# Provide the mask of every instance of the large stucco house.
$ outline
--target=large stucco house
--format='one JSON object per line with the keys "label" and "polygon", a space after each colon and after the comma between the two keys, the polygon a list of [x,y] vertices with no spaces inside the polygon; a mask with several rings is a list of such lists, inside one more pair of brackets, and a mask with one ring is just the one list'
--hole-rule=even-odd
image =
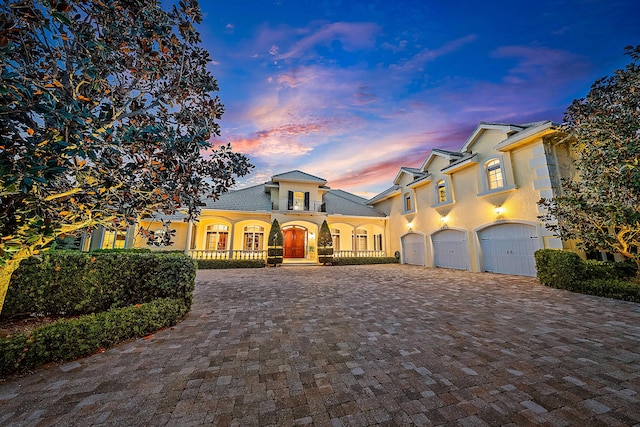
{"label": "large stucco house", "polygon": [[[322,222],[327,220],[333,236],[335,256],[391,256],[399,254],[401,262],[406,264],[533,276],[536,272],[533,253],[540,248],[562,248],[564,244],[537,219],[540,212],[537,203],[540,199],[553,197],[560,188],[560,177],[572,175],[571,160],[558,125],[551,120],[519,125],[481,122],[457,152],[434,148],[419,168],[402,167],[388,189],[369,200],[344,191],[328,188],[326,180],[297,170],[279,174],[262,184],[229,192],[215,201],[208,199],[197,222],[187,222],[179,215],[169,217],[176,232],[171,250],[182,250],[195,258],[266,258],[267,240],[272,220],[277,219],[284,231],[284,264],[317,263],[317,235]],[[102,230],[85,247],[145,247],[146,241],[133,233],[112,233]],[[158,228],[158,222],[141,221],[141,226],[151,229]]]}
{"label": "large stucco house", "polygon": [[557,124],[549,121],[518,125],[481,122],[458,151],[434,149],[419,168],[401,168],[390,188],[370,200],[369,204],[388,215],[390,251],[400,251],[403,263],[439,267],[533,276],[535,272],[534,252],[541,248],[563,248],[563,242],[552,234],[538,219],[540,212],[537,203],[541,198],[551,198],[560,189],[560,177],[572,175],[570,158]]}

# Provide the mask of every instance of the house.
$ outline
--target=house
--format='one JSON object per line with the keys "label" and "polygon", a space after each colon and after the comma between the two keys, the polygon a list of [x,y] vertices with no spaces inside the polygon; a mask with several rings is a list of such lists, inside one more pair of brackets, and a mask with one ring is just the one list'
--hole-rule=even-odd
{"label": "house", "polygon": [[[321,224],[326,220],[331,230],[335,256],[384,256],[388,242],[386,233],[387,221],[385,214],[368,205],[366,199],[344,191],[328,188],[326,180],[300,171],[295,170],[272,176],[270,181],[250,187],[228,192],[217,200],[207,199],[196,222],[185,222],[185,216],[180,214],[159,217],[171,221],[171,228],[176,230],[170,250],[183,250],[194,258],[203,259],[257,259],[266,258],[267,240],[272,222],[277,219],[282,229],[284,237],[284,263],[317,263],[317,238]],[[120,239],[122,247],[147,247],[145,239],[139,234],[131,240],[124,232]],[[157,220],[141,220],[140,226],[157,232],[162,230]],[[114,236],[105,235],[108,240],[101,240],[103,247],[118,243]]]}
{"label": "house", "polygon": [[560,189],[561,177],[572,176],[571,161],[564,136],[559,130],[559,125],[550,121],[544,121],[519,125],[481,122],[458,151],[433,149],[420,168],[401,167],[391,187],[369,200],[369,205],[387,214],[389,225],[389,252],[400,251],[403,263],[427,266],[532,276],[536,275],[534,252],[541,248],[563,248],[563,242],[544,227],[537,217],[541,211],[536,203],[542,198],[552,198]]}

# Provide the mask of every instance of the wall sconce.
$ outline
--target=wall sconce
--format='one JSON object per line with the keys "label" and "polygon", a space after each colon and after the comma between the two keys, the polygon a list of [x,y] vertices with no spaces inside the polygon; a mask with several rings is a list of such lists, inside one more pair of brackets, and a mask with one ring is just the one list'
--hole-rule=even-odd
{"label": "wall sconce", "polygon": [[315,233],[311,232],[309,234],[309,238],[312,239],[316,238],[315,237]]}
{"label": "wall sconce", "polygon": [[496,214],[498,219],[502,218],[502,216],[505,210],[501,205],[497,205],[496,207],[495,205],[494,211]]}
{"label": "wall sconce", "polygon": [[440,218],[443,228],[444,227],[446,226],[449,219],[448,216],[444,215]]}
{"label": "wall sconce", "polygon": [[414,223],[410,222],[407,224],[409,232],[412,232],[413,224]]}

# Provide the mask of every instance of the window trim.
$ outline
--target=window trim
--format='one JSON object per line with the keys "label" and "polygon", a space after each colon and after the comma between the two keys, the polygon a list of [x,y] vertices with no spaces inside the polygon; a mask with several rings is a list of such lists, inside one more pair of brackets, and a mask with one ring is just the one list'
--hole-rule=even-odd
{"label": "window trim", "polygon": [[[488,192],[494,191],[498,191],[506,187],[506,178],[502,160],[496,157],[491,159],[487,160],[484,165],[484,176],[485,190]],[[499,173],[499,181],[492,178]],[[499,183],[496,187],[492,187],[492,182]]]}
{"label": "window trim", "polygon": [[414,200],[413,196],[410,191],[406,191],[408,192],[403,193],[403,212],[404,214],[411,213],[415,212],[415,207]]}

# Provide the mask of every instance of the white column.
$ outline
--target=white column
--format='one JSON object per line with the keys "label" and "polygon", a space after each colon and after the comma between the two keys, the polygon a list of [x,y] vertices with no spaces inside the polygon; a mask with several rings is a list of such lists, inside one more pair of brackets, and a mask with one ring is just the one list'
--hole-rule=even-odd
{"label": "white column", "polygon": [[188,224],[185,247],[185,254],[188,254],[188,252],[191,248],[191,244],[193,229],[193,222],[189,219]]}

